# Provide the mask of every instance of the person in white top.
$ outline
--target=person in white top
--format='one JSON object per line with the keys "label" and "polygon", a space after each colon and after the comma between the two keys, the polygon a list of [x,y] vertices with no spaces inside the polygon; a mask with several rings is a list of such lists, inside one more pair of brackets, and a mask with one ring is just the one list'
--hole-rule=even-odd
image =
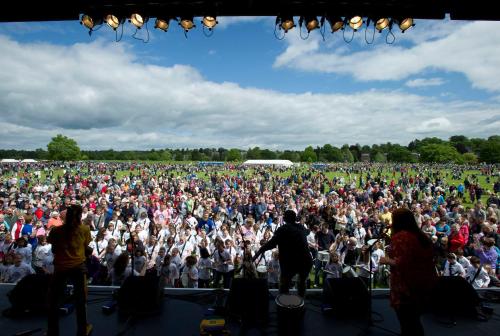
{"label": "person in white top", "polygon": [[278,289],[279,288],[280,270],[279,257],[279,253],[277,249],[272,251],[272,257],[267,264],[269,289],[270,288]]}
{"label": "person in white top", "polygon": [[119,227],[117,221],[110,221],[108,225],[108,227],[105,233],[105,239],[108,240],[113,237],[116,241],[117,240],[120,238],[120,232]]}
{"label": "person in white top", "polygon": [[198,270],[196,266],[197,260],[195,256],[189,255],[191,256],[186,257],[186,261],[181,278],[182,280],[182,286],[185,288],[198,288],[198,282],[199,274]]}
{"label": "person in white top", "polygon": [[[179,252],[179,256],[181,260],[181,263],[184,263],[186,257],[192,254],[193,250],[193,246],[190,242],[186,240],[186,238],[184,234],[180,234],[179,236],[179,240],[176,244],[175,246],[178,250]],[[191,237],[192,236],[188,237],[191,238]]]}
{"label": "person in white top", "polygon": [[361,223],[357,223],[354,230],[353,235],[357,240],[356,247],[357,249],[361,249],[363,246],[365,242],[366,230],[363,228]]}
{"label": "person in white top", "polygon": [[490,278],[487,271],[482,267],[481,263],[479,258],[475,256],[472,256],[470,262],[471,266],[467,270],[466,280],[476,289],[479,288],[487,288],[490,282]]}
{"label": "person in white top", "polygon": [[467,270],[471,267],[471,263],[468,258],[464,257],[464,253],[462,249],[458,249],[455,253],[457,256],[457,262],[461,264],[467,273]]}
{"label": "person in white top", "polygon": [[19,237],[16,241],[16,245],[17,245],[14,250],[15,252],[23,256],[23,261],[27,264],[31,265],[32,261],[32,255],[33,253],[31,244],[28,243],[26,238],[23,236],[24,237]]}
{"label": "person in white top", "polygon": [[217,243],[216,249],[214,253],[214,263],[216,272],[215,273],[215,286],[219,286],[220,279],[223,278],[223,284],[224,288],[229,288],[231,283],[231,279],[234,272],[229,270],[229,266],[233,266],[233,262],[231,256],[227,250],[225,250],[223,241],[222,243]]}
{"label": "person in white top", "polygon": [[383,249],[382,248],[382,243],[379,241],[378,243],[377,241],[373,247],[373,250],[371,254],[372,264],[372,268],[375,273],[378,270],[379,262],[381,258],[381,257],[385,257],[385,253]]}
{"label": "person in white top", "polygon": [[4,277],[5,282],[10,283],[17,283],[26,276],[30,274],[34,274],[35,272],[31,266],[23,261],[23,256],[17,252],[14,257],[14,264],[9,267],[6,271]]}
{"label": "person in white top", "polygon": [[201,249],[200,247],[200,259],[198,263],[198,272],[199,270],[198,279],[198,287],[201,288],[208,288],[210,283],[212,270],[212,261],[210,260],[210,256],[209,252],[206,248],[202,247]]}
{"label": "person in white top", "polygon": [[462,265],[461,264],[457,262],[457,258],[455,254],[450,252],[447,256],[447,261],[445,262],[443,276],[460,276],[464,278],[465,278],[466,274],[464,269]]}
{"label": "person in white top", "polygon": [[35,250],[34,255],[33,265],[37,273],[44,273],[43,269],[45,262],[46,264],[46,259],[52,256],[51,244],[48,244],[47,241],[46,236],[39,236],[38,239],[38,244]]}

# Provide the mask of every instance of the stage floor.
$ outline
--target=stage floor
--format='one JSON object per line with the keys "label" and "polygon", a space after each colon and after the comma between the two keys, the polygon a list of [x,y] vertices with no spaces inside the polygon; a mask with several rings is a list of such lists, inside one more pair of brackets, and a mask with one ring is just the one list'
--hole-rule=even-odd
{"label": "stage floor", "polygon": [[[102,306],[111,295],[111,288],[91,287],[89,291],[88,319],[94,325],[93,335],[113,336],[126,329],[123,335],[200,335],[199,325],[206,311],[214,304],[212,292],[208,291],[167,290],[163,302],[163,308],[160,314],[139,318],[134,321],[127,326],[125,321],[119,317],[117,312],[110,315],[103,314]],[[334,333],[338,335],[363,335],[369,333],[373,335],[393,335],[399,333],[399,326],[395,314],[389,305],[388,295],[387,291],[373,291],[373,318],[375,327],[366,330],[367,322],[363,319],[340,317],[330,314],[323,313],[321,309],[321,290],[309,290],[306,301],[304,318],[301,330],[298,334],[310,336],[322,336]],[[462,317],[457,318],[456,325],[450,324],[448,318],[427,314],[422,317],[426,335],[451,335],[455,336],[468,335],[498,335],[500,328],[500,304],[490,304],[496,311],[488,322],[481,322],[474,319]],[[0,317],[0,335],[14,335],[19,332],[39,328],[45,329],[46,319],[43,315],[37,314],[16,318]],[[240,324],[236,321],[232,321],[227,325],[232,335],[278,335],[275,303],[273,297],[278,293],[271,291],[269,301],[270,312],[267,326],[260,328],[254,328],[242,329]],[[62,316],[60,320],[61,335],[75,335],[75,313],[66,316]],[[2,310],[11,306],[5,294],[13,287],[8,285],[0,285],[0,309]],[[42,335],[41,331],[31,335]],[[377,327],[385,328],[390,331],[383,330]]]}

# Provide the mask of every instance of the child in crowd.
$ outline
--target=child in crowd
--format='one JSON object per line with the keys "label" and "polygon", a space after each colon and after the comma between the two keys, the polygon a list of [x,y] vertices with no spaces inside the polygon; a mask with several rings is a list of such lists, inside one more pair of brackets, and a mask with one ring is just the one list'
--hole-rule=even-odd
{"label": "child in crowd", "polygon": [[208,250],[205,248],[200,248],[200,259],[198,263],[199,274],[198,277],[198,287],[201,288],[208,288],[210,283],[212,270],[212,264]]}
{"label": "child in crowd", "polygon": [[342,273],[342,265],[340,262],[340,258],[337,252],[331,252],[329,261],[324,268],[324,270],[326,274],[326,279],[339,278],[341,277]]}
{"label": "child in crowd", "polygon": [[275,289],[279,288],[280,270],[279,258],[279,254],[278,250],[274,250],[272,253],[272,257],[267,266],[268,266],[268,280],[269,288],[273,288]]}
{"label": "child in crowd", "polygon": [[183,269],[182,279],[186,279],[184,280],[183,281],[183,287],[188,288],[198,288],[198,283],[199,275],[198,270],[196,266],[197,260],[195,256],[191,255],[186,257],[185,266]]}

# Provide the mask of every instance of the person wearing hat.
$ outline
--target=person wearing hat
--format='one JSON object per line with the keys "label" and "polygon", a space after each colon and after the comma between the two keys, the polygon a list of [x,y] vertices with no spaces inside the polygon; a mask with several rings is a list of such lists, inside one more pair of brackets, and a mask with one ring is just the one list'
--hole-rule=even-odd
{"label": "person wearing hat", "polygon": [[312,267],[312,259],[307,240],[308,231],[303,226],[296,224],[296,213],[292,210],[286,210],[284,214],[284,220],[286,224],[278,228],[271,239],[259,249],[253,258],[253,261],[257,260],[261,254],[278,246],[279,250],[279,260],[281,272],[280,293],[288,293],[292,278],[298,273],[298,284],[297,282],[298,295],[305,297],[306,281]]}
{"label": "person wearing hat", "polygon": [[47,223],[47,229],[49,229],[49,230],[54,227],[57,227],[62,225],[62,221],[60,217],[60,215],[58,211],[55,210],[50,213],[50,218]]}

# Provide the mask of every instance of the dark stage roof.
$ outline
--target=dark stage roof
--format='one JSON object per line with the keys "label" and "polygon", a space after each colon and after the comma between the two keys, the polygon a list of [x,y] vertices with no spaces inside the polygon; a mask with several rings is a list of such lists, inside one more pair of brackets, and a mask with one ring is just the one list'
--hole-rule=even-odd
{"label": "dark stage roof", "polygon": [[467,1],[463,0],[220,0],[216,1],[202,0],[67,0],[63,1],[22,1],[4,2],[4,7],[0,12],[0,22],[78,20],[80,14],[92,12],[102,14],[129,15],[134,11],[150,17],[165,16],[177,17],[182,15],[199,16],[268,16],[287,15],[291,16],[312,15],[358,16],[411,17],[418,19],[443,19],[447,13],[452,20],[500,20],[500,11],[496,10],[496,1],[490,0]]}

